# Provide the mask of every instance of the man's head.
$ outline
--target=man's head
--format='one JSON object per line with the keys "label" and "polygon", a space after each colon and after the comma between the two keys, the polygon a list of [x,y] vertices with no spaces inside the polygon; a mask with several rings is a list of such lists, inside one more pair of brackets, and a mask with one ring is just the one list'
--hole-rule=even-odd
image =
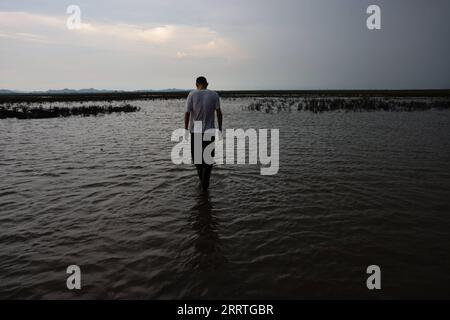
{"label": "man's head", "polygon": [[201,76],[196,79],[196,86],[198,90],[206,89],[208,85],[207,79],[203,76]]}

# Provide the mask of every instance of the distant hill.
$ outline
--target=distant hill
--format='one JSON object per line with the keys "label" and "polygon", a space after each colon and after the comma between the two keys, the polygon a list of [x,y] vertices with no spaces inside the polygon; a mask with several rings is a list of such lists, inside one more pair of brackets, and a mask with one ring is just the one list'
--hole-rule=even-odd
{"label": "distant hill", "polygon": [[105,93],[138,92],[143,92],[141,93],[150,92],[184,92],[190,90],[179,89],[173,88],[158,90],[154,90],[150,89],[146,90],[135,90],[131,91],[119,90],[97,89],[93,88],[77,89],[73,89],[66,88],[62,89],[52,89],[45,91],[20,91],[5,89],[0,89],[0,94],[43,94],[41,93],[48,94],[64,94],[87,93]]}
{"label": "distant hill", "polygon": [[[57,90],[59,89],[54,89],[48,90],[42,93],[54,94],[61,94],[68,93],[66,94],[75,93],[100,93],[119,92],[115,90],[100,90],[92,88],[80,89],[79,90],[73,89],[63,88],[65,89]],[[41,93],[43,92],[41,91],[36,91],[32,93]]]}
{"label": "distant hill", "polygon": [[0,94],[10,94],[19,93],[16,91],[4,89],[0,89]]}

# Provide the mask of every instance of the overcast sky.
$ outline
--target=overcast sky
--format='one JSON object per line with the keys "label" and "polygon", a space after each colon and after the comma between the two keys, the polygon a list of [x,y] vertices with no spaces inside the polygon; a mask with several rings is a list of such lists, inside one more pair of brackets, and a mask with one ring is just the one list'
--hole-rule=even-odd
{"label": "overcast sky", "polygon": [[[161,0],[94,1],[90,0],[53,1],[45,0],[0,0],[0,88],[22,90],[39,90],[69,88],[134,89],[192,88],[195,76],[206,75],[212,89],[361,89],[450,88],[450,0],[419,1],[415,0],[368,1],[364,0],[191,0],[187,1]],[[368,30],[366,26],[366,9],[371,3],[381,6],[381,30]],[[74,3],[81,8],[81,30],[68,30],[66,8]]]}

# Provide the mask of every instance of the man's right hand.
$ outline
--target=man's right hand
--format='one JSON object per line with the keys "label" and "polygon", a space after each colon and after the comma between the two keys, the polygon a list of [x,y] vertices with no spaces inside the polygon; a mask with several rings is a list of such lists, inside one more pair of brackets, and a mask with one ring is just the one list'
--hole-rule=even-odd
{"label": "man's right hand", "polygon": [[216,138],[218,141],[223,140],[223,134],[221,130],[219,129],[218,128]]}

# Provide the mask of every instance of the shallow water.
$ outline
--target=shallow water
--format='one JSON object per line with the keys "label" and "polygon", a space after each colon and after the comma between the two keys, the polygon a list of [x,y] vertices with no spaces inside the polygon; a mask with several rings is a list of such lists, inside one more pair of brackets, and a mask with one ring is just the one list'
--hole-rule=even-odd
{"label": "shallow water", "polygon": [[[210,191],[206,196],[198,190],[195,170],[189,165],[173,165],[170,158],[172,130],[182,127],[183,101],[133,101],[129,103],[143,107],[139,113],[43,120],[0,119],[0,298],[324,298],[337,297],[360,298],[450,297],[450,111],[400,112],[334,112],[319,114],[304,112],[284,112],[269,114],[242,110],[248,99],[223,100],[224,122],[226,128],[280,128],[280,170],[276,176],[261,176],[256,165],[227,165],[214,167]],[[66,267],[72,264],[79,265],[82,271],[82,288],[79,292],[66,290]],[[382,290],[374,292],[366,289],[366,267],[373,264],[380,265],[382,273]]]}

